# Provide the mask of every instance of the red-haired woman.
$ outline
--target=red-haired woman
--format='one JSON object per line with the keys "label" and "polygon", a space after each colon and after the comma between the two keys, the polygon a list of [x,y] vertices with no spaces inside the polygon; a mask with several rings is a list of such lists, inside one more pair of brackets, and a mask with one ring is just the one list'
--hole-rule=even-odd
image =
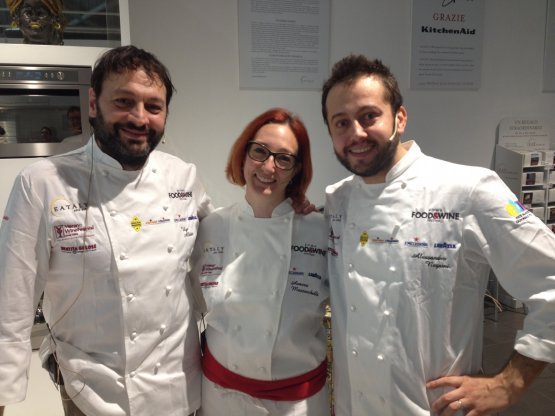
{"label": "red-haired woman", "polygon": [[216,211],[201,222],[194,255],[193,275],[199,279],[208,310],[205,320],[206,343],[203,348],[203,384],[201,416],[237,415],[297,415],[322,416],[330,413],[326,383],[326,333],[322,322],[329,295],[326,258],[328,243],[327,231],[322,214],[296,215],[291,205],[293,201],[302,201],[312,176],[309,139],[306,129],[300,119],[286,110],[277,108],[267,111],[250,122],[232,147],[226,170],[227,177],[231,183],[245,187],[245,200],[229,207]]}

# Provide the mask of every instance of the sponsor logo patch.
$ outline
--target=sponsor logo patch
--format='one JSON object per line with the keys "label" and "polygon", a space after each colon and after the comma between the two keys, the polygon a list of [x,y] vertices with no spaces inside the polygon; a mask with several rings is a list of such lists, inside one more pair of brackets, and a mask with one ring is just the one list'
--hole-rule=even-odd
{"label": "sponsor logo patch", "polygon": [[531,211],[527,211],[525,207],[517,200],[509,200],[505,206],[505,209],[510,216],[515,218],[517,224],[522,222],[532,215]]}
{"label": "sponsor logo patch", "polygon": [[431,222],[460,221],[460,213],[456,212],[447,212],[442,209],[433,208],[435,209],[422,210],[418,210],[412,211],[411,217],[418,220],[422,219]]}
{"label": "sponsor logo patch", "polygon": [[55,241],[59,241],[71,238],[80,237],[84,236],[89,237],[93,236],[94,226],[90,225],[85,227],[80,224],[62,224],[53,226],[54,236]]}
{"label": "sponsor logo patch", "polygon": [[319,248],[316,245],[308,243],[301,246],[297,245],[292,245],[290,249],[294,252],[298,252],[303,254],[313,256],[317,255],[326,256],[326,250]]}
{"label": "sponsor logo patch", "polygon": [[69,201],[66,197],[60,196],[53,199],[50,203],[50,211],[53,216],[58,216],[63,215],[70,212],[79,212],[87,210],[87,204],[83,202],[73,202]]}
{"label": "sponsor logo patch", "polygon": [[168,195],[170,199],[181,199],[179,200],[191,199],[193,195],[193,191],[187,191],[179,189],[174,192],[169,192]]}

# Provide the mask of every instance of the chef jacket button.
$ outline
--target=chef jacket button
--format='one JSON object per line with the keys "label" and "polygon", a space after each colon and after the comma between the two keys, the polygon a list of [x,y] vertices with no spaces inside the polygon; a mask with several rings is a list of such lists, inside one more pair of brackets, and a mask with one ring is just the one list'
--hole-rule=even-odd
{"label": "chef jacket button", "polygon": [[352,263],[349,263],[348,267],[350,271],[352,271],[354,267]]}
{"label": "chef jacket button", "polygon": [[285,218],[284,219],[285,224],[286,223],[289,222],[289,218],[287,217]]}
{"label": "chef jacket button", "polygon": [[244,220],[242,219],[244,218],[240,215],[236,218],[240,221]]}
{"label": "chef jacket button", "polygon": [[131,371],[129,374],[130,377],[134,377],[136,375],[136,371]]}
{"label": "chef jacket button", "polygon": [[280,255],[280,259],[283,261],[284,260],[286,260],[286,256],[284,255]]}
{"label": "chef jacket button", "polygon": [[390,309],[386,309],[384,312],[385,317],[386,316],[390,316],[391,315],[391,311]]}
{"label": "chef jacket button", "polygon": [[117,215],[117,211],[115,210],[111,210],[110,212],[110,216],[114,217],[115,216]]}
{"label": "chef jacket button", "polygon": [[130,302],[134,300],[135,296],[135,295],[131,293],[126,296],[128,302]]}
{"label": "chef jacket button", "polygon": [[119,257],[120,257],[120,260],[125,260],[127,259],[127,255],[125,253],[121,253]]}
{"label": "chef jacket button", "polygon": [[355,228],[355,223],[351,222],[349,225],[349,227],[352,228],[350,229]]}
{"label": "chef jacket button", "polygon": [[363,397],[363,393],[360,391],[357,392],[358,399],[362,399]]}
{"label": "chef jacket button", "polygon": [[167,211],[169,207],[167,206],[163,206],[163,210],[166,211]]}
{"label": "chef jacket button", "polygon": [[358,355],[358,351],[354,349],[352,351],[352,355],[356,357]]}
{"label": "chef jacket button", "polygon": [[238,370],[239,368],[240,367],[236,364],[233,364],[232,366],[234,370]]}
{"label": "chef jacket button", "polygon": [[161,362],[157,362],[155,365],[155,366],[158,370],[161,366]]}
{"label": "chef jacket button", "polygon": [[110,173],[106,170],[103,170],[102,173],[103,176],[108,176],[109,174]]}
{"label": "chef jacket button", "polygon": [[355,305],[351,305],[350,308],[351,312],[355,312],[357,309]]}
{"label": "chef jacket button", "polygon": [[389,271],[394,272],[396,271],[396,267],[394,266],[390,266],[389,269]]}
{"label": "chef jacket button", "polygon": [[236,325],[234,328],[235,332],[239,332],[241,330],[241,326],[240,325]]}
{"label": "chef jacket button", "polygon": [[379,396],[380,401],[382,405],[385,405],[386,403],[386,401],[384,397],[383,396]]}
{"label": "chef jacket button", "polygon": [[238,252],[234,252],[233,255],[235,258],[239,257],[239,253]]}
{"label": "chef jacket button", "polygon": [[383,354],[378,354],[376,358],[379,360],[377,361],[384,361],[385,358]]}
{"label": "chef jacket button", "polygon": [[137,331],[136,333],[135,331],[131,333],[130,336],[131,341],[134,341],[137,337]]}
{"label": "chef jacket button", "polygon": [[167,295],[171,292],[172,288],[172,286],[169,286],[169,285],[165,287],[165,290]]}
{"label": "chef jacket button", "polygon": [[164,324],[162,324],[159,329],[160,330],[160,334],[164,334],[162,333],[166,330],[167,326]]}
{"label": "chef jacket button", "polygon": [[404,189],[406,188],[407,184],[404,182],[401,183],[401,188]]}
{"label": "chef jacket button", "polygon": [[266,368],[262,366],[258,368],[259,371],[263,373],[267,372],[266,371]]}
{"label": "chef jacket button", "polygon": [[267,335],[265,336],[269,338],[270,336],[271,338],[272,332],[270,330],[267,330],[265,334]]}
{"label": "chef jacket button", "polygon": [[167,248],[168,253],[170,253],[174,250],[174,246],[171,244],[169,244]]}
{"label": "chef jacket button", "polygon": [[230,297],[232,293],[232,289],[230,288],[228,289],[227,290],[225,295],[225,299],[226,298]]}
{"label": "chef jacket button", "polygon": [[157,169],[155,168],[153,168],[152,171],[153,173],[157,173]]}

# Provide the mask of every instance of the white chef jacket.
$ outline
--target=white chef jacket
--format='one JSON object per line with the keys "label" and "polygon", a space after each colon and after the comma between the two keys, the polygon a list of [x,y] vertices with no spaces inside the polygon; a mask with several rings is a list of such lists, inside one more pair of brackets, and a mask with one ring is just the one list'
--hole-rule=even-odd
{"label": "white chef jacket", "polygon": [[30,334],[38,298],[44,289],[43,309],[53,337],[46,337],[42,350],[56,351],[67,392],[83,412],[93,415],[187,415],[199,407],[201,379],[197,327],[192,311],[191,296],[187,274],[188,260],[193,248],[199,219],[213,208],[196,176],[196,167],[166,153],[154,151],[141,171],[124,171],[118,162],[101,151],[92,138],[87,145],[72,152],[38,161],[23,170],[16,180],[0,227],[0,395],[0,405],[21,401],[25,397],[31,351]]}
{"label": "white chef jacket", "polygon": [[207,343],[212,354],[220,364],[237,374],[259,380],[278,380],[303,374],[318,367],[326,357],[327,339],[323,321],[329,290],[326,255],[327,249],[327,228],[322,214],[296,215],[288,199],[275,208],[271,218],[255,218],[251,208],[246,201],[216,211],[202,221],[197,239],[193,264],[193,275],[199,278],[209,312],[205,319]]}
{"label": "white chef jacket", "polygon": [[446,391],[426,391],[425,382],[446,375],[476,374],[481,369],[482,343],[483,299],[488,279],[490,265],[501,283],[511,294],[525,302],[529,309],[522,331],[517,333],[515,349],[528,357],[549,362],[555,362],[555,236],[541,221],[517,203],[516,198],[494,172],[483,168],[458,165],[425,156],[415,142],[404,143],[409,152],[389,171],[384,184],[367,185],[360,177],[352,176],[327,188],[326,212],[330,227],[330,252],[329,256],[334,357],[335,412],[337,416],[396,415],[429,415],[431,403]]}

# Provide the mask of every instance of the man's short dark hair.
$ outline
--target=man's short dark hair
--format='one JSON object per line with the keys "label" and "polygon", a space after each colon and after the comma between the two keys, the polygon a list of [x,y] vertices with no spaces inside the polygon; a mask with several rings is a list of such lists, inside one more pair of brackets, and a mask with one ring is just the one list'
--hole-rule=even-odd
{"label": "man's short dark hair", "polygon": [[380,79],[385,89],[385,95],[384,99],[390,103],[394,115],[403,104],[403,98],[400,92],[397,80],[388,67],[379,60],[370,60],[363,55],[356,55],[352,54],[345,57],[339,61],[333,66],[331,75],[325,82],[322,89],[322,97],[321,102],[324,121],[328,126],[327,115],[327,107],[326,103],[328,94],[333,87],[339,84],[351,84],[362,77],[373,76]]}
{"label": "man's short dark hair", "polygon": [[166,89],[166,106],[169,106],[175,88],[172,83],[168,69],[152,54],[144,50],[131,45],[111,49],[106,52],[97,60],[91,76],[91,86],[95,93],[97,98],[101,95],[102,84],[109,75],[114,73],[119,74],[129,71],[134,71],[142,69],[150,79],[155,80],[157,77],[162,82]]}

